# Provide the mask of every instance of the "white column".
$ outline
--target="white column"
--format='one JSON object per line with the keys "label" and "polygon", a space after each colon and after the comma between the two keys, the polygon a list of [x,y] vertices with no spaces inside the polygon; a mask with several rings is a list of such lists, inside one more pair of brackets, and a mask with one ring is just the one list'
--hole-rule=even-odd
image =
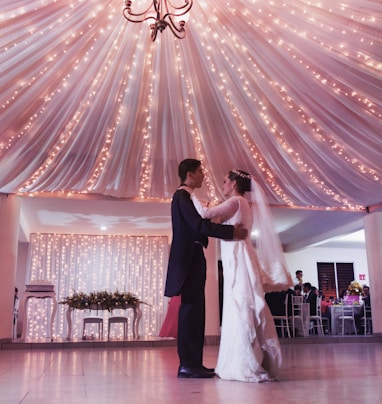
{"label": "white column", "polygon": [[382,334],[382,312],[378,308],[382,307],[382,295],[380,292],[382,289],[382,212],[374,212],[366,216],[364,220],[367,259],[370,284],[370,291],[372,312],[373,334]]}
{"label": "white column", "polygon": [[220,335],[219,303],[218,278],[218,240],[210,237],[208,247],[205,251],[205,255],[207,263],[207,276],[205,292],[206,294],[206,323],[205,336],[216,336]]}
{"label": "white column", "polygon": [[0,270],[0,340],[12,339],[13,323],[14,291],[15,286],[18,242],[19,212],[19,198],[13,195],[0,194],[0,255],[1,259]]}

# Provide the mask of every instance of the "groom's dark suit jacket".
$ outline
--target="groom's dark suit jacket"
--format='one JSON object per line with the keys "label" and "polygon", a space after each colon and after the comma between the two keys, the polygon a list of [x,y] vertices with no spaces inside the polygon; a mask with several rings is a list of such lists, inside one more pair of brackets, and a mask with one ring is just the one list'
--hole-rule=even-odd
{"label": "groom's dark suit jacket", "polygon": [[[171,206],[173,237],[170,252],[165,290],[165,296],[171,297],[182,293],[182,287],[187,283],[187,288],[192,287],[193,281],[190,287],[188,280],[192,277],[205,277],[205,267],[200,269],[200,254],[203,254],[201,246],[207,247],[209,236],[229,240],[233,239],[233,226],[217,224],[207,219],[202,219],[196,210],[188,192],[185,190],[178,190],[174,193]],[[204,274],[196,273],[204,270]]]}

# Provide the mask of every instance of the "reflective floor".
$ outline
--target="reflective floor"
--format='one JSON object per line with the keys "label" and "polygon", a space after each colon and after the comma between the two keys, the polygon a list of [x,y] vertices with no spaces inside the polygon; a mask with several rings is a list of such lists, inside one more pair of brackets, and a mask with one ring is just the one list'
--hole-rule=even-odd
{"label": "reflective floor", "polygon": [[[304,403],[369,403],[382,403],[382,343],[356,343],[312,344],[283,344],[284,365],[279,380],[273,383],[256,384],[225,381],[218,379],[177,379],[176,374],[178,362],[175,346],[155,347],[121,347],[68,349],[14,349],[0,350],[0,403],[24,403],[73,404],[82,403],[103,404],[194,403],[208,404],[223,403]],[[206,346],[204,357],[206,366],[211,367],[215,365],[219,346]]]}

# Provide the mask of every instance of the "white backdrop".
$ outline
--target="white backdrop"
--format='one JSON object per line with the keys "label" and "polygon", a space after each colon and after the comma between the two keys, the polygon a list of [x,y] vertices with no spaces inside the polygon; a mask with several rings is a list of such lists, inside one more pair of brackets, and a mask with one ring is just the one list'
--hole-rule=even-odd
{"label": "white backdrop", "polygon": [[[74,289],[78,292],[107,291],[112,292],[116,290],[130,292],[150,305],[141,305],[143,314],[140,326],[140,334],[146,336],[153,336],[158,335],[167,307],[167,299],[163,296],[168,256],[168,237],[154,236],[129,236],[115,235],[111,236],[44,234],[32,234],[29,253],[28,273],[27,277],[30,281],[39,279],[50,280],[55,286],[58,301],[71,294]],[[51,299],[29,299],[27,311],[27,328],[26,337],[35,340],[48,337],[51,311],[52,306]],[[66,338],[67,328],[65,313],[67,306],[59,304],[54,326],[54,338]],[[82,338],[82,317],[89,312],[79,310],[75,310],[72,317],[73,321],[72,338]],[[129,326],[129,336],[132,336],[132,311],[127,309],[126,314],[130,315]],[[104,324],[110,314],[106,311],[100,313],[105,317]]]}

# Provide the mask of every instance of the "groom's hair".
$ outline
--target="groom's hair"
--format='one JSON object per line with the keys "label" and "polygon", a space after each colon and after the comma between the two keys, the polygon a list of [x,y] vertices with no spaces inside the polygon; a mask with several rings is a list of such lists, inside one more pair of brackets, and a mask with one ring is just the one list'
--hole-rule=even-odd
{"label": "groom's hair", "polygon": [[180,178],[182,182],[186,180],[187,176],[187,172],[194,172],[200,167],[201,163],[201,161],[196,159],[186,159],[182,161],[181,161],[178,168],[178,173]]}

